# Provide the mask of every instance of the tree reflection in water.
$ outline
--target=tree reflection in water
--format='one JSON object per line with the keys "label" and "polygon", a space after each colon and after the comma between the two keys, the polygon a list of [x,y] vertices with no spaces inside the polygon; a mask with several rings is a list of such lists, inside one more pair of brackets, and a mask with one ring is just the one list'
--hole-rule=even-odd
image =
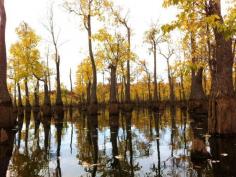
{"label": "tree reflection in water", "polygon": [[64,110],[63,112],[59,111],[61,112],[56,112],[55,115],[55,123],[56,133],[57,149],[56,153],[57,157],[56,156],[57,160],[56,158],[57,165],[55,171],[55,176],[58,177],[62,177],[61,167],[60,162],[61,147],[62,133],[63,128],[64,114]]}
{"label": "tree reflection in water", "polygon": [[120,176],[121,176],[122,172],[122,171],[119,160],[119,154],[117,141],[119,128],[119,116],[109,116],[110,132],[111,141],[112,147],[112,155],[111,166],[114,171],[115,169],[115,173]]}
{"label": "tree reflection in water", "polygon": [[7,172],[8,167],[10,159],[11,159],[14,143],[14,140],[15,132],[11,130],[10,130],[6,131],[6,132],[8,139],[7,141],[2,144],[0,144],[0,175],[1,177],[5,177]]}
{"label": "tree reflection in water", "polygon": [[18,115],[18,125],[19,129],[16,135],[16,141],[9,139],[9,143],[1,146],[1,173],[4,177],[8,165],[8,172],[11,176],[28,177],[43,176],[48,177],[52,176],[61,177],[96,177],[120,177],[125,176],[129,177],[150,176],[184,176],[188,177],[201,176],[206,176],[227,177],[236,176],[234,165],[236,143],[235,139],[209,137],[207,134],[207,124],[198,119],[189,118],[186,110],[182,110],[173,107],[167,108],[163,112],[157,113],[144,109],[135,110],[131,113],[121,113],[117,116],[110,115],[104,108],[98,116],[89,116],[85,113],[70,109],[64,112],[55,113],[53,117],[41,117],[42,113],[36,111]]}
{"label": "tree reflection in water", "polygon": [[[40,123],[37,119],[34,123],[34,128],[33,133],[30,129],[31,118],[31,112],[27,111],[25,113],[25,126],[23,130],[22,128],[22,124],[21,120],[23,115],[19,115],[18,119],[19,121],[18,142],[13,151],[13,156],[9,167],[11,176],[17,176],[21,177],[30,176],[35,177],[40,176],[44,176],[44,174],[46,174],[48,162],[48,159],[45,158],[45,154],[43,150],[40,146],[39,129],[39,125]],[[24,141],[24,146],[21,146],[21,141]],[[31,139],[31,138],[33,134],[33,139]]]}

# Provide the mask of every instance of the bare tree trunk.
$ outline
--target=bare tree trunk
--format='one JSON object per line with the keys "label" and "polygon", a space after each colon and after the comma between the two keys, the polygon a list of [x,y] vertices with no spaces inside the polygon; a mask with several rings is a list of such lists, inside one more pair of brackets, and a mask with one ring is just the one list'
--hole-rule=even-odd
{"label": "bare tree trunk", "polygon": [[[105,91],[103,89],[103,94],[104,94],[103,98],[102,102],[103,100],[103,105],[105,105],[106,100],[105,95]],[[105,88],[105,75],[103,70],[103,88]]]}
{"label": "bare tree trunk", "polygon": [[236,65],[234,68],[234,89],[236,93]]}
{"label": "bare tree trunk", "polygon": [[154,102],[156,102],[157,104],[158,100],[157,85],[157,68],[156,70],[157,60],[156,62],[157,58],[157,52],[156,45],[154,42],[154,52],[153,50],[154,54],[154,100],[153,98]]}
{"label": "bare tree trunk", "polygon": [[[190,113],[197,114],[207,114],[207,100],[205,94],[203,90],[202,82],[202,78],[203,68],[201,67],[202,68],[198,68],[196,72],[194,69],[192,69],[191,74],[191,90],[189,100],[188,109]],[[196,41],[195,37],[196,37],[194,33],[192,33],[191,36],[191,41],[192,59],[192,63],[194,66],[197,62],[197,60],[195,56],[196,46]]]}
{"label": "bare tree trunk", "polygon": [[90,99],[91,95],[91,82],[89,80],[89,83],[87,85],[87,104],[91,104],[90,103],[91,97]]}
{"label": "bare tree trunk", "polygon": [[[215,71],[216,76],[215,89],[211,96],[210,105],[208,124],[209,132],[213,134],[227,135],[236,133],[236,101],[234,91],[232,74],[233,62],[234,57],[232,47],[232,38],[225,38],[224,32],[214,27],[214,33],[216,44],[216,73]],[[224,26],[224,22],[222,17],[221,12],[220,0],[210,1],[210,6],[209,10],[208,15],[215,15],[219,16],[218,22]]]}
{"label": "bare tree trunk", "polygon": [[29,95],[28,84],[28,78],[25,78],[24,82],[25,86],[25,99],[26,97],[25,102],[25,107],[27,108],[31,108]]}
{"label": "bare tree trunk", "polygon": [[[49,17],[49,26],[47,28],[49,31],[51,36],[54,49],[55,55],[56,74],[56,100],[55,104],[56,106],[56,111],[61,111],[62,109],[63,103],[61,94],[61,90],[60,73],[60,63],[61,59],[58,50],[58,40],[59,34],[56,34],[55,29],[54,21],[54,17],[53,6],[51,6]],[[47,76],[47,82],[49,78],[49,86],[51,87],[50,82],[50,78],[49,67],[46,74]],[[48,64],[48,55],[49,51],[48,50],[47,57],[47,66]],[[50,89],[51,92],[51,88]]]}
{"label": "bare tree trunk", "polygon": [[[127,77],[126,92],[126,103],[130,103],[130,57],[129,57],[129,59],[127,61],[127,74],[126,78]],[[131,48],[131,35],[130,28],[127,27],[128,39],[128,51],[129,55],[130,56]]]}
{"label": "bare tree trunk", "polygon": [[171,104],[173,104],[175,100],[174,91],[174,86],[172,85],[174,85],[172,76],[171,75],[170,66],[169,59],[167,59],[168,76],[169,84],[170,96],[169,94],[170,98]]}
{"label": "bare tree trunk", "polygon": [[186,98],[184,86],[183,82],[184,84],[183,74],[181,70],[181,77],[180,75],[181,84],[180,82],[181,86],[182,94],[183,101],[186,101]]}
{"label": "bare tree trunk", "polygon": [[161,103],[162,98],[161,97],[161,83],[158,83],[158,91],[159,89],[158,94],[158,98]]}
{"label": "bare tree trunk", "polygon": [[[47,64],[47,83],[48,81],[47,85],[49,90],[49,93],[51,93],[51,81],[50,77],[51,79],[50,73],[49,66],[48,53],[47,55],[47,62],[46,60]],[[49,51],[48,52],[49,54]]]}
{"label": "bare tree trunk", "polygon": [[17,84],[18,83],[14,82],[14,101],[13,105],[14,109],[17,109]]}
{"label": "bare tree trunk", "polygon": [[149,102],[153,101],[152,100],[151,89],[151,77],[149,73],[148,75],[148,94]]}
{"label": "bare tree trunk", "polygon": [[181,84],[181,83],[178,84],[179,90],[179,100],[180,102],[183,101],[182,95]]}
{"label": "bare tree trunk", "polygon": [[48,88],[48,82],[47,78],[48,78],[47,74],[45,74],[44,89],[44,96],[43,111],[44,117],[48,118],[49,117],[51,116],[51,103],[50,94]]}
{"label": "bare tree trunk", "polygon": [[121,99],[120,103],[123,104],[124,100],[124,79],[121,75]]}
{"label": "bare tree trunk", "polygon": [[70,106],[72,106],[72,97],[73,91],[72,78],[72,73],[70,68],[70,95],[71,93],[70,100],[71,98],[70,102]]}
{"label": "bare tree trunk", "polygon": [[92,32],[91,21],[91,17],[92,16],[88,15],[88,29],[87,27],[88,35],[89,51],[90,59],[92,64],[93,80],[91,89],[90,106],[90,113],[92,114],[96,114],[97,112],[97,73],[95,61],[93,53],[92,41],[91,36],[92,38]]}
{"label": "bare tree trunk", "polygon": [[205,72],[203,72],[203,90],[206,96],[208,95],[207,90],[207,80]]}
{"label": "bare tree trunk", "polygon": [[13,127],[15,123],[15,121],[13,118],[12,111],[12,102],[7,86],[7,60],[6,51],[5,36],[6,20],[6,16],[4,4],[4,0],[0,0],[0,127],[4,127],[2,128],[9,127]]}
{"label": "bare tree trunk", "polygon": [[189,112],[194,113],[206,114],[207,112],[207,99],[205,94],[203,90],[202,82],[202,78],[203,68],[199,68],[197,71],[196,75],[194,70],[192,76],[191,91],[189,101]]}
{"label": "bare tree trunk", "polygon": [[140,100],[139,95],[137,89],[135,92],[136,100],[136,102],[139,106]]}
{"label": "bare tree trunk", "polygon": [[109,109],[110,114],[118,114],[118,110],[117,97],[117,82],[116,73],[117,67],[112,65],[110,65],[111,72],[111,76],[110,91],[110,111]]}
{"label": "bare tree trunk", "polygon": [[19,82],[17,83],[18,95],[18,115],[23,115],[24,114],[22,101],[21,90]]}
{"label": "bare tree trunk", "polygon": [[18,91],[18,107],[21,108],[23,107],[21,94],[21,90],[19,82],[17,83]]}
{"label": "bare tree trunk", "polygon": [[7,58],[6,53],[5,36],[5,35],[6,17],[4,5],[4,0],[1,0],[0,3],[0,105],[3,105],[12,106],[11,98],[7,88]]}
{"label": "bare tree trunk", "polygon": [[111,78],[110,93],[110,103],[117,103],[117,96],[116,92],[117,94],[116,90],[117,86],[116,75],[116,66],[111,65],[110,67],[111,69]]}
{"label": "bare tree trunk", "polygon": [[39,80],[37,80],[36,86],[34,90],[34,106],[35,108],[39,108],[40,107],[39,98]]}
{"label": "bare tree trunk", "polygon": [[49,92],[47,78],[49,78],[45,75],[44,90],[44,106],[51,106],[50,92],[49,94]]}
{"label": "bare tree trunk", "polygon": [[[56,51],[56,81],[57,85],[56,100],[56,106],[63,106],[61,91],[61,87],[60,76],[60,57]],[[57,49],[56,50],[57,52]]]}

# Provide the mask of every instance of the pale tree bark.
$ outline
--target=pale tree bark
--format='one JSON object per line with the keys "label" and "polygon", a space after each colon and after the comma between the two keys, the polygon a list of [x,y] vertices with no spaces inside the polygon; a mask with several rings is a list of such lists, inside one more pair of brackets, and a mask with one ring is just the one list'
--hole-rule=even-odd
{"label": "pale tree bark", "polygon": [[[169,97],[171,104],[173,104],[175,100],[174,87],[174,80],[171,69],[170,64],[170,60],[174,53],[174,49],[172,48],[170,43],[172,42],[170,41],[166,41],[167,45],[167,51],[165,54],[160,48],[159,51],[160,55],[161,55],[166,59],[167,65],[167,70],[169,85]],[[160,90],[159,91],[160,93]]]}
{"label": "pale tree bark", "polygon": [[[60,73],[60,66],[61,60],[58,49],[59,47],[58,41],[59,35],[59,33],[57,34],[56,35],[55,24],[54,18],[53,5],[50,10],[49,18],[48,23],[48,25],[45,25],[45,27],[48,31],[50,35],[52,42],[52,44],[54,48],[54,52],[55,58],[54,57],[56,68],[56,100],[55,105],[58,106],[63,106],[62,98],[61,94],[61,90]],[[49,74],[49,71],[48,72]]]}
{"label": "pale tree bark", "polygon": [[[51,79],[49,65],[49,50],[48,48],[46,56],[47,70],[47,74],[46,72],[47,76],[47,84],[49,92],[50,94],[51,92]],[[49,98],[50,100],[50,96],[49,94]]]}

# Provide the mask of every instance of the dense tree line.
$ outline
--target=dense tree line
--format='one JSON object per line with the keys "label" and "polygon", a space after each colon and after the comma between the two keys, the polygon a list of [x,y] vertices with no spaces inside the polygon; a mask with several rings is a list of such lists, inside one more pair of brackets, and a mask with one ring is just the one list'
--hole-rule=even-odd
{"label": "dense tree line", "polygon": [[[130,23],[128,12],[124,16],[124,11],[112,1],[90,0],[84,0],[64,1],[63,8],[76,19],[82,21],[83,28],[87,32],[88,46],[88,55],[78,65],[74,90],[70,70],[70,90],[63,86],[60,77],[60,47],[53,10],[53,5],[49,10],[48,22],[45,26],[50,36],[52,50],[48,50],[46,57],[42,57],[38,46],[41,39],[36,30],[32,29],[26,22],[22,22],[16,29],[18,41],[11,45],[8,67],[9,88],[10,94],[7,89],[7,74],[5,36],[5,18],[4,1],[2,0],[0,6],[1,23],[0,54],[0,108],[7,106],[12,107],[12,99],[14,108],[19,111],[23,106],[30,109],[32,105],[39,110],[42,104],[44,113],[51,112],[51,104],[55,105],[61,111],[63,105],[77,105],[91,114],[97,114],[99,105],[109,105],[110,114],[119,114],[118,110],[131,111],[133,106],[147,106],[157,111],[167,104],[174,105],[178,104],[183,108],[188,107],[189,112],[195,115],[208,115],[209,131],[214,134],[228,134],[235,133],[236,126],[234,122],[236,102],[235,98],[236,78],[234,62],[235,58],[236,42],[235,38],[236,26],[235,21],[236,13],[234,1],[230,2],[230,7],[225,16],[222,15],[221,0],[180,1],[164,0],[163,5],[168,11],[168,7],[173,6],[178,9],[176,20],[168,24],[153,24],[142,34],[147,53],[153,56],[153,61],[139,58],[132,47],[132,38],[135,30]],[[165,75],[158,75],[157,66],[162,58],[166,60],[167,68]],[[51,86],[51,77],[56,74],[56,86],[55,91]],[[55,72],[48,63],[50,57],[54,60],[56,67]],[[102,29],[94,30],[94,21],[102,25]],[[178,33],[180,38],[177,42],[173,33]],[[102,75],[102,82],[97,78]]]}

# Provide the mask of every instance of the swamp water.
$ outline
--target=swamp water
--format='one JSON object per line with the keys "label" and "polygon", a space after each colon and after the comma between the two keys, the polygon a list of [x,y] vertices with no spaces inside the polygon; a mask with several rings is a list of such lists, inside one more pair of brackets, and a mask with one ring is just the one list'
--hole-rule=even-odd
{"label": "swamp water", "polygon": [[[66,110],[64,115],[59,115],[48,118],[44,118],[36,113],[25,113],[25,115],[18,117],[19,125],[19,130],[16,134],[13,142],[0,150],[1,164],[1,170],[7,170],[7,176],[12,177],[88,177],[92,176],[105,177],[127,177],[131,176],[140,177],[164,177],[168,176],[173,177],[193,177],[198,176],[215,177],[236,177],[236,140],[231,138],[212,138],[207,133],[207,123],[204,119],[197,121],[192,120],[186,112],[179,109],[168,108],[164,111],[157,114],[145,109],[134,110],[131,114],[121,114],[118,116],[110,116],[106,110],[100,110],[101,114],[96,117],[89,117],[82,113],[76,110]],[[10,161],[8,165],[9,157]]]}

